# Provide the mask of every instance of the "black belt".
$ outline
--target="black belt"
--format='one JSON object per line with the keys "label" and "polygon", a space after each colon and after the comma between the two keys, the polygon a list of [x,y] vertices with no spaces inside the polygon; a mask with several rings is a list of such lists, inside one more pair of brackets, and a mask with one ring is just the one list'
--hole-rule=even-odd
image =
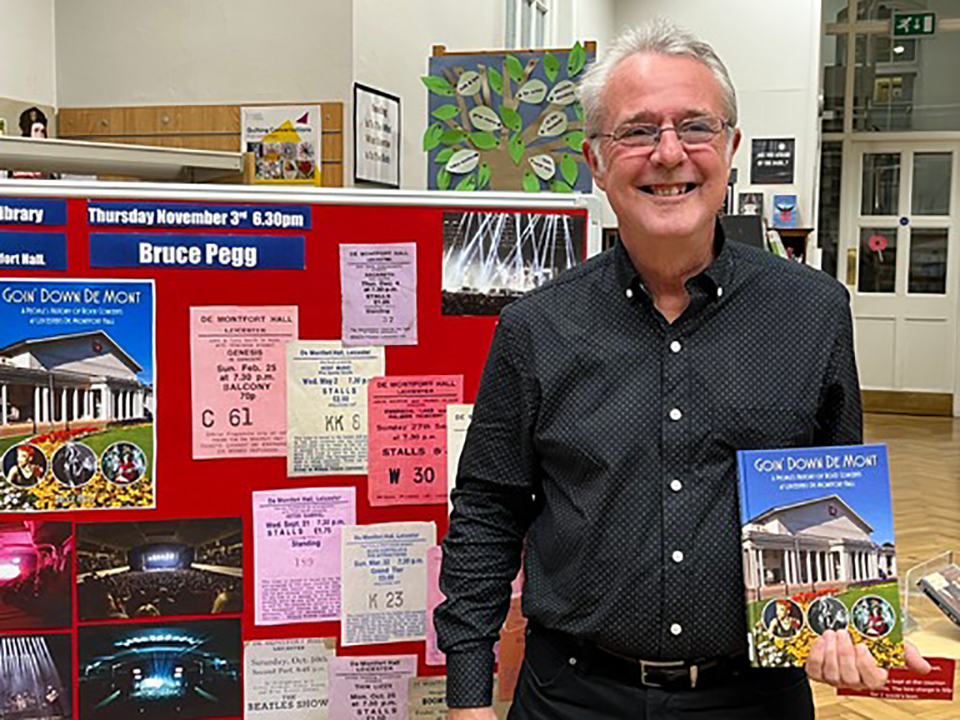
{"label": "black belt", "polygon": [[570,658],[569,662],[585,674],[594,674],[629,685],[657,688],[668,690],[688,690],[718,685],[747,668],[749,663],[745,654],[734,656],[722,656],[691,661],[679,660],[673,661],[647,660],[631,657],[561,632],[530,623],[528,627],[528,633],[550,645]]}

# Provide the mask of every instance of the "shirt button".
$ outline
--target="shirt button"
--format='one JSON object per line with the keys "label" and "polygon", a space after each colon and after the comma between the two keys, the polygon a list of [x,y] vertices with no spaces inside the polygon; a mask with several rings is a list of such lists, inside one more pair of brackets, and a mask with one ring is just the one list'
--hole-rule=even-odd
{"label": "shirt button", "polygon": [[632,299],[634,294],[632,289],[628,287],[625,291],[625,295],[628,299]]}
{"label": "shirt button", "polygon": [[679,563],[683,561],[684,555],[682,551],[677,550],[672,553],[672,558],[674,562]]}
{"label": "shirt button", "polygon": [[723,295],[723,289],[722,287],[718,287],[717,290],[717,298],[721,298]]}
{"label": "shirt button", "polygon": [[674,353],[679,353],[682,348],[680,341],[675,340],[670,343],[670,350]]}
{"label": "shirt button", "polygon": [[677,492],[681,490],[683,486],[682,482],[678,479],[675,479],[670,482],[670,487],[672,491]]}
{"label": "shirt button", "polygon": [[679,636],[682,632],[682,626],[677,623],[673,623],[670,627],[670,632],[675,636]]}
{"label": "shirt button", "polygon": [[670,409],[669,415],[670,419],[674,421],[678,421],[682,418],[682,414],[681,410],[677,408]]}

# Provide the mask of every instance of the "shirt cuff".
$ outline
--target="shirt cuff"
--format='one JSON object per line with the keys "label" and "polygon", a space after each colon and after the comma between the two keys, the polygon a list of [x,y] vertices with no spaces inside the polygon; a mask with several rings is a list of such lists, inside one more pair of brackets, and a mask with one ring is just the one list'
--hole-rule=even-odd
{"label": "shirt cuff", "polygon": [[450,708],[490,707],[492,703],[494,656],[492,646],[482,644],[465,649],[446,653],[447,681],[447,703]]}

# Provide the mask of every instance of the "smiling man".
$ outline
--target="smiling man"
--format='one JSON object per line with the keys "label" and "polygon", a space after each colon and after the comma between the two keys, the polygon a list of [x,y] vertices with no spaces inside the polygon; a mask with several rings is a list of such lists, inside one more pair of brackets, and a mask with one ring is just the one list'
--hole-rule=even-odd
{"label": "smiling man", "polygon": [[[740,141],[735,91],[723,63],[709,46],[663,20],[622,35],[582,81],[581,96],[586,115],[585,156],[618,217],[621,243],[507,307],[501,315],[479,391],[453,494],[454,510],[445,542],[441,586],[447,598],[434,615],[442,649],[447,653],[450,720],[489,720],[494,643],[509,606],[510,582],[524,563],[523,610],[529,621],[525,658],[510,715],[511,720],[616,720],[623,718],[730,720],[808,719],[814,714],[807,674],[801,669],[749,669],[736,476],[737,449],[860,443],[862,420],[847,292],[826,274],[726,240],[718,221],[732,158]],[[811,652],[810,676],[838,685],[878,687],[886,677],[862,646],[855,649],[846,633],[828,631]],[[911,649],[907,661],[920,670],[925,665]]]}

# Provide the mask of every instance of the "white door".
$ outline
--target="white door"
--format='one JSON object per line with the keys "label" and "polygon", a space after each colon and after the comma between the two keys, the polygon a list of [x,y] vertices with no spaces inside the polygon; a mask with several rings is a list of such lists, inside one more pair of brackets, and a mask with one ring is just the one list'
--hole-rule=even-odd
{"label": "white door", "polygon": [[847,251],[839,257],[841,277],[846,279],[853,298],[856,344],[861,383],[864,389],[954,394],[954,409],[960,409],[955,361],[957,354],[958,274],[957,221],[958,209],[956,177],[960,168],[960,143],[938,142],[870,143],[854,143],[851,163],[846,163],[844,181],[845,211],[842,236],[847,238]]}

